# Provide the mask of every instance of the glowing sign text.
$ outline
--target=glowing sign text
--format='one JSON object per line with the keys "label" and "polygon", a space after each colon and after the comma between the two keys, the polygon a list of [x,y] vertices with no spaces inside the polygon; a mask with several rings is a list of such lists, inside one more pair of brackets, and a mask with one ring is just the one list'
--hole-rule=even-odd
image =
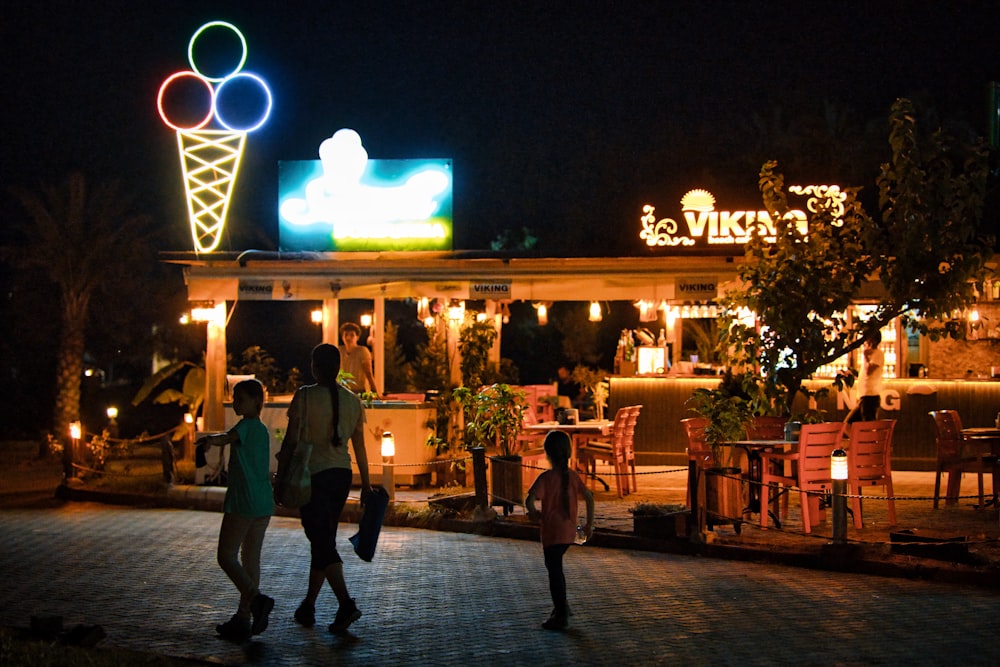
{"label": "glowing sign text", "polygon": [[[750,211],[715,211],[715,197],[706,190],[697,189],[687,192],[681,200],[684,226],[672,218],[656,219],[654,206],[648,204],[643,207],[641,238],[650,246],[695,246],[699,242],[710,245],[734,246],[747,243],[754,232],[762,235],[766,241],[774,243],[777,231],[775,224],[768,212],[764,210]],[[812,195],[807,203],[808,210],[816,212],[819,198],[833,202],[835,216],[843,213],[842,204],[845,196],[838,186],[790,186],[788,191],[795,194]],[[804,210],[794,209],[786,213],[786,219],[794,223],[799,233],[805,235],[808,231],[807,215]]]}

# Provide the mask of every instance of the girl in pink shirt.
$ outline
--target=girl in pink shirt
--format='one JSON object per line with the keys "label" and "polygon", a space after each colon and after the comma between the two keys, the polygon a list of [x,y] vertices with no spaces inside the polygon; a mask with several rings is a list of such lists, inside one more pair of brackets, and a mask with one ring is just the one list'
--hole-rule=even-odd
{"label": "girl in pink shirt", "polygon": [[[593,532],[594,506],[593,496],[575,471],[570,470],[568,465],[571,454],[571,438],[563,431],[550,431],[544,440],[544,449],[551,466],[550,470],[543,472],[532,485],[524,502],[530,519],[541,520],[541,538],[545,565],[548,572],[550,592],[554,603],[554,609],[548,620],[542,624],[543,629],[562,630],[568,626],[569,613],[565,575],[563,569],[563,557],[570,545],[574,543],[577,534],[578,496],[583,496],[587,509],[585,535],[589,539]],[[536,499],[542,502],[541,513],[535,508]]]}

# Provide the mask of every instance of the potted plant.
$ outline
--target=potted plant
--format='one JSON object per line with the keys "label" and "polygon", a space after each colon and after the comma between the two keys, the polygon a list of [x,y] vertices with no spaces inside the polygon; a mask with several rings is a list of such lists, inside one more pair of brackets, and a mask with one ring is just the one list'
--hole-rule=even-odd
{"label": "potted plant", "polygon": [[[744,388],[745,376],[735,376],[728,370],[718,388],[697,388],[686,403],[692,412],[710,422],[705,429],[705,440],[711,451],[714,464],[711,468],[699,471],[699,477],[704,478],[705,504],[705,523],[711,528],[713,518],[734,522],[737,532],[743,513],[743,497],[740,476],[742,471],[738,464],[735,447],[727,447],[724,443],[745,439],[747,426],[752,420],[754,411],[752,401]],[[699,526],[703,522],[699,512]]]}
{"label": "potted plant", "polygon": [[583,365],[577,365],[573,370],[571,376],[573,381],[585,389],[588,395],[594,404],[595,411],[594,418],[603,419],[609,393],[609,385],[606,379],[607,373],[599,369],[595,370]]}
{"label": "potted plant", "polygon": [[502,505],[506,514],[523,500],[521,472],[521,456],[515,453],[516,439],[522,428],[523,416],[527,406],[524,392],[504,383],[495,383],[474,392],[467,387],[456,388],[453,393],[454,399],[462,406],[465,420],[465,429],[470,447],[481,446],[495,451],[494,465],[490,465],[494,504]]}

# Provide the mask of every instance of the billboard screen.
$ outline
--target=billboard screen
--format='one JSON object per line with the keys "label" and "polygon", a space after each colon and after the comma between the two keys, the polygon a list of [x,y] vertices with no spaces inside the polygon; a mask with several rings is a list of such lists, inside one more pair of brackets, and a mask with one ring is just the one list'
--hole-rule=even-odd
{"label": "billboard screen", "polygon": [[321,151],[321,160],[279,161],[279,246],[282,251],[320,251],[452,250],[452,165],[450,159],[359,159],[337,163]]}

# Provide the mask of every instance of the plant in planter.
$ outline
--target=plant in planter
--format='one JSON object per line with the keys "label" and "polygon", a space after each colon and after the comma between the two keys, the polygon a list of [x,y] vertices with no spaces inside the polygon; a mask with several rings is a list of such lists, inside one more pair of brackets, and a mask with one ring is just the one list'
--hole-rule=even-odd
{"label": "plant in planter", "polygon": [[[695,414],[710,421],[705,430],[705,441],[711,449],[715,467],[704,471],[705,495],[705,523],[711,528],[713,516],[726,521],[733,521],[737,532],[742,518],[743,501],[741,471],[737,464],[735,448],[725,447],[724,443],[745,439],[747,426],[753,418],[754,410],[748,393],[743,391],[744,383],[753,383],[745,376],[734,376],[728,371],[723,381],[716,389],[702,388],[696,389],[686,403]],[[699,514],[699,526],[703,522]]]}
{"label": "plant in planter", "polygon": [[572,380],[585,389],[595,406],[595,418],[603,418],[603,413],[609,393],[609,385],[606,381],[607,372],[599,369],[595,370],[583,365],[577,365],[573,370],[571,376]]}
{"label": "plant in planter", "polygon": [[521,503],[523,495],[520,464],[521,458],[514,450],[517,437],[520,432],[527,403],[524,392],[501,382],[484,387],[475,392],[466,387],[456,388],[453,393],[455,399],[463,409],[469,446],[480,446],[497,451],[497,464],[491,466],[494,500],[498,499],[508,514],[514,503]]}
{"label": "plant in planter", "polygon": [[501,382],[484,387],[475,393],[467,387],[456,388],[453,392],[454,399],[462,406],[466,423],[465,429],[468,436],[470,446],[494,447],[500,456],[508,456],[513,455],[517,437],[521,430],[524,412],[527,408],[527,402],[523,391]]}
{"label": "plant in planter", "polygon": [[637,536],[655,539],[662,539],[685,536],[689,517],[689,510],[684,505],[651,503],[638,503],[628,511],[633,515],[633,531]]}
{"label": "plant in planter", "polygon": [[705,388],[696,389],[686,403],[690,410],[698,416],[707,419],[709,423],[705,430],[705,437],[717,466],[729,467],[734,463],[732,452],[722,446],[723,443],[743,439],[748,425],[754,416],[754,407],[748,393],[743,390],[745,376],[735,376],[728,372],[718,387],[713,389]]}

